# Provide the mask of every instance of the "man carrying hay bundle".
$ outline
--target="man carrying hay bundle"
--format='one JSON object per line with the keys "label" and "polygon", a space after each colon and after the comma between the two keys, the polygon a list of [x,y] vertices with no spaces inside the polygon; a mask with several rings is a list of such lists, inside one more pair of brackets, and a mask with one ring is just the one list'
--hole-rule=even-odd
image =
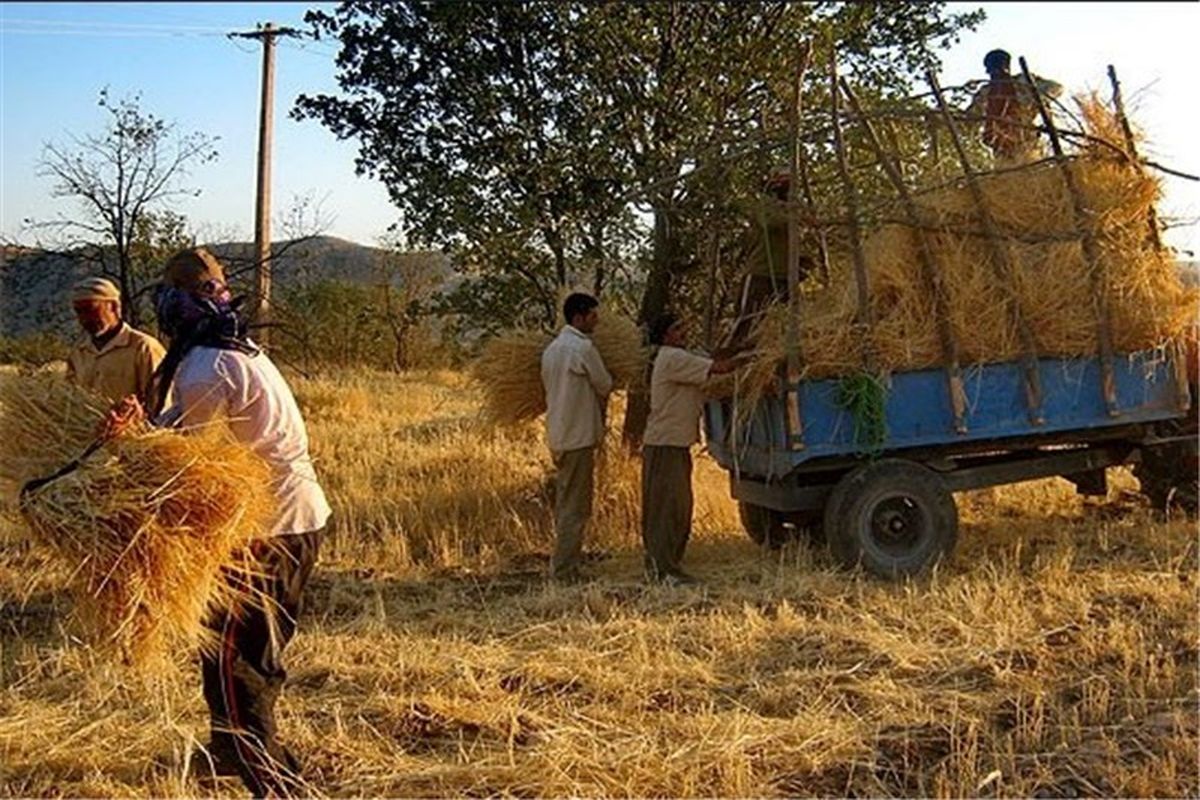
{"label": "man carrying hay bundle", "polygon": [[136,329],[124,322],[121,317],[120,291],[112,282],[103,278],[94,277],[81,280],[74,286],[71,298],[76,318],[85,335],[69,353],[67,361],[67,377],[73,382],[114,402],[130,395],[137,396],[143,404],[149,401],[154,374],[164,355],[164,348],[154,337]]}
{"label": "man carrying hay bundle", "polygon": [[1010,75],[1011,57],[1008,52],[998,49],[990,51],[985,57],[984,64],[990,79],[974,96],[966,114],[975,119],[982,118],[982,141],[992,150],[997,168],[1013,167],[1032,162],[1038,158],[1039,145],[1034,123],[1038,113],[1037,94],[1056,99],[1064,89],[1056,82],[1033,75],[1033,86],[1023,77]]}
{"label": "man carrying hay bundle", "polygon": [[[273,363],[249,339],[226,286],[223,266],[203,248],[181,251],[168,262],[155,304],[160,326],[172,341],[162,365],[158,395],[150,413],[160,421],[194,428],[221,419],[235,439],[245,444],[271,466],[276,507],[267,537],[252,544],[257,570],[244,608],[219,612],[208,624],[219,637],[217,652],[202,654],[203,690],[210,712],[212,736],[209,750],[219,774],[237,774],[256,796],[304,794],[297,761],[277,739],[274,707],[286,677],[281,653],[294,634],[303,591],[314,566],[330,509],[309,458],[306,428],[290,388]],[[109,427],[116,433],[145,413],[132,396],[110,414]],[[169,388],[175,392],[176,406],[160,414]]]}
{"label": "man carrying hay bundle", "polygon": [[547,441],[556,467],[555,492],[555,548],[551,559],[550,574],[553,579],[568,582],[581,580],[581,565],[585,530],[591,515],[594,484],[595,449],[605,432],[604,406],[613,387],[613,380],[590,336],[599,321],[598,301],[589,294],[573,293],[564,301],[563,314],[566,323],[559,334],[546,348],[541,357],[541,373],[547,406],[546,421]]}
{"label": "man carrying hay bundle", "polygon": [[740,363],[733,359],[715,360],[684,350],[686,331],[684,322],[673,313],[663,313],[651,325],[649,333],[651,344],[657,348],[651,363],[650,390],[650,412],[646,428],[642,453],[642,537],[645,550],[644,562],[647,579],[669,585],[693,584],[697,581],[680,567],[690,534],[693,506],[691,446],[699,442],[699,422],[705,398],[703,387],[710,376],[732,372]]}

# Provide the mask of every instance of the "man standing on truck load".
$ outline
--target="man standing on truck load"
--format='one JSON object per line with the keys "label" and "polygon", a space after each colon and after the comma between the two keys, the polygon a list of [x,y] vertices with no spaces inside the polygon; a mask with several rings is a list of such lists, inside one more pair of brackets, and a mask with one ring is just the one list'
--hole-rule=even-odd
{"label": "man standing on truck load", "polygon": [[[787,172],[776,172],[764,182],[762,198],[746,209],[751,222],[747,234],[749,242],[737,319],[729,341],[735,345],[745,340],[768,308],[775,303],[786,303],[790,293],[788,282],[789,218],[788,208],[790,176]],[[801,281],[816,267],[813,259],[803,252],[799,258]]]}
{"label": "man standing on truck load", "polygon": [[1056,82],[1034,76],[1032,86],[1023,76],[1014,76],[1010,73],[1011,57],[1008,52],[996,48],[985,55],[984,64],[990,79],[974,96],[967,112],[974,122],[982,119],[982,141],[992,150],[996,168],[1012,167],[1032,162],[1040,156],[1040,145],[1037,132],[1034,126],[1038,116],[1037,94],[1053,99],[1061,95],[1063,87]]}
{"label": "man standing on truck load", "polygon": [[699,442],[699,422],[705,397],[702,387],[711,375],[731,372],[739,363],[733,359],[714,360],[682,348],[687,337],[684,322],[673,313],[663,313],[650,326],[650,343],[657,347],[650,366],[650,412],[646,428],[642,453],[642,537],[645,550],[645,568],[648,579],[670,585],[695,583],[695,579],[682,570],[681,563],[691,530],[693,503],[691,446]]}
{"label": "man standing on truck load", "polygon": [[590,337],[598,321],[598,301],[589,294],[573,293],[566,298],[563,307],[564,327],[542,354],[541,373],[547,407],[546,423],[548,444],[556,468],[555,489],[555,546],[550,565],[550,576],[556,580],[571,582],[580,580],[584,533],[592,512],[595,449],[605,435],[604,406],[612,389],[613,381]]}
{"label": "man standing on truck load", "polygon": [[[298,761],[277,739],[274,707],[287,675],[281,657],[296,628],[303,590],[314,567],[331,510],[309,459],[307,430],[290,388],[271,360],[250,340],[226,285],[223,266],[211,253],[201,248],[181,251],[168,262],[155,302],[160,327],[172,340],[163,362],[157,394],[149,413],[161,424],[200,425],[220,419],[234,437],[260,455],[272,469],[276,509],[267,538],[255,540],[251,546],[258,559],[252,594],[263,599],[236,612],[223,609],[206,622],[219,637],[216,652],[202,654],[203,694],[210,710],[211,741],[208,749],[216,774],[239,776],[255,797],[311,795],[302,783]],[[132,396],[108,416],[109,430],[115,434],[145,414]],[[177,405],[159,414],[172,387]]]}
{"label": "man standing on truck load", "polygon": [[125,323],[121,317],[120,292],[112,282],[104,278],[95,277],[82,280],[75,285],[72,292],[72,305],[77,320],[85,335],[70,352],[67,361],[67,378],[115,403],[128,395],[135,395],[144,403],[149,401],[154,373],[166,352],[157,339]]}

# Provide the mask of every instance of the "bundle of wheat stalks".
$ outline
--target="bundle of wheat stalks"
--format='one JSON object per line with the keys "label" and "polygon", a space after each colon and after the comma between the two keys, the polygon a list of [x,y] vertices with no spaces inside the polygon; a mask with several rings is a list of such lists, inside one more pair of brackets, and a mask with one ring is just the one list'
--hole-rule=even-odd
{"label": "bundle of wheat stalks", "polygon": [[[87,638],[134,666],[151,669],[176,649],[210,645],[204,618],[214,608],[250,601],[249,580],[255,566],[246,544],[261,533],[273,506],[268,466],[246,447],[231,441],[220,426],[186,433],[143,426],[109,442],[74,471],[19,498],[20,509],[34,535],[70,572],[69,584],[76,601],[76,616]],[[0,477],[13,497],[31,479],[50,474],[84,451],[105,403],[57,377],[12,378],[0,384]]]}
{"label": "bundle of wheat stalks", "polygon": [[[546,411],[545,394],[541,378],[541,355],[554,336],[538,330],[512,330],[496,336],[487,343],[471,368],[472,376],[483,390],[484,398],[482,412],[485,419],[493,424],[513,424],[534,419]],[[602,314],[592,338],[614,382],[615,389],[632,389],[644,381],[648,357],[641,330],[633,321],[615,314]]]}
{"label": "bundle of wheat stalks", "polygon": [[[969,187],[961,185],[917,195],[921,231],[907,224],[889,223],[874,230],[864,243],[874,327],[867,332],[854,326],[859,304],[850,254],[834,255],[829,287],[807,289],[801,300],[799,351],[808,378],[844,376],[863,369],[868,347],[873,351],[875,367],[883,372],[937,367],[945,362],[937,327],[937,307],[923,275],[919,236],[924,235],[945,283],[949,322],[964,365],[1017,359],[1022,347],[1011,303],[1030,327],[1037,354],[1044,357],[1086,357],[1097,353],[1097,312],[1090,265],[1078,233],[1073,202],[1058,164],[1044,163],[1017,171],[985,175],[980,180],[985,202],[1003,238],[997,244],[987,238]],[[1088,213],[1087,225],[1096,243],[1115,350],[1125,353],[1161,347],[1181,337],[1197,317],[1197,293],[1182,284],[1172,258],[1150,242],[1148,215],[1160,192],[1159,182],[1110,151],[1092,148],[1069,162]],[[786,352],[786,308],[778,307],[764,317],[757,335],[758,357],[742,376],[742,384],[753,394],[771,383]],[[1006,252],[1015,274],[1003,280],[997,246]]]}

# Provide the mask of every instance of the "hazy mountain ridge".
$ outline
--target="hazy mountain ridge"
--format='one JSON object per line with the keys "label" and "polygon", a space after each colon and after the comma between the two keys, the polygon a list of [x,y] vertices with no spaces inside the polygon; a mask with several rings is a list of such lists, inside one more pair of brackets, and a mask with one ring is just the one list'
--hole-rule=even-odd
{"label": "hazy mountain ridge", "polygon": [[[0,336],[19,336],[40,332],[56,332],[73,336],[76,332],[70,305],[70,290],[75,281],[99,272],[83,250],[61,253],[25,247],[0,247]],[[303,240],[278,242],[273,245],[276,260],[273,273],[273,285],[277,293],[285,291],[290,287],[326,280],[369,285],[388,279],[396,281],[395,270],[386,270],[383,258],[389,251],[330,236],[321,236]],[[252,280],[253,244],[248,242],[227,242],[205,245],[228,265],[235,288]],[[414,264],[436,271],[447,282],[451,276],[448,257],[438,251],[414,251],[396,256],[406,268]]]}

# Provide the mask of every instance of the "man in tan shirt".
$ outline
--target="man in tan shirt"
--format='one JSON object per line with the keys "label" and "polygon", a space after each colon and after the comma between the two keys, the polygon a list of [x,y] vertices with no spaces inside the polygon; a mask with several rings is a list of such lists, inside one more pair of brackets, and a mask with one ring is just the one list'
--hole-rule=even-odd
{"label": "man in tan shirt", "polygon": [[116,402],[130,395],[136,395],[143,404],[149,400],[154,373],[165,352],[158,340],[124,323],[121,318],[120,294],[114,283],[102,278],[87,278],[76,284],[72,294],[73,309],[80,326],[86,334],[69,353],[67,364],[67,377],[81,386]]}
{"label": "man in tan shirt", "polygon": [[683,321],[673,314],[665,312],[650,327],[650,342],[658,347],[652,362],[650,382],[650,412],[644,437],[642,483],[643,501],[642,530],[647,578],[651,580],[676,585],[696,582],[680,566],[690,534],[693,506],[691,446],[699,441],[699,421],[705,399],[703,387],[709,376],[733,371],[739,363],[733,359],[715,360],[684,350],[686,331]]}

